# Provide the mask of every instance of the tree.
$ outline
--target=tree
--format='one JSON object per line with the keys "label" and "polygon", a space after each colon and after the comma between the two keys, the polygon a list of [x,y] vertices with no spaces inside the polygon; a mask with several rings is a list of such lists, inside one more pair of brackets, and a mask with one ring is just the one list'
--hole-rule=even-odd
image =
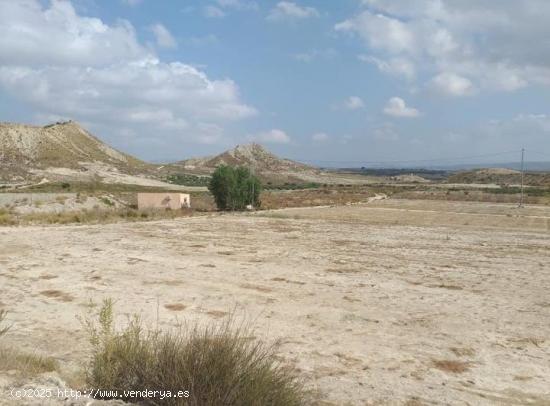
{"label": "tree", "polygon": [[249,169],[245,167],[233,167],[225,165],[220,165],[214,172],[210,181],[208,188],[213,195],[218,209],[223,210],[244,210],[249,205],[256,207],[260,207],[260,202],[259,198],[261,190],[261,184],[259,180],[256,176],[252,175]]}

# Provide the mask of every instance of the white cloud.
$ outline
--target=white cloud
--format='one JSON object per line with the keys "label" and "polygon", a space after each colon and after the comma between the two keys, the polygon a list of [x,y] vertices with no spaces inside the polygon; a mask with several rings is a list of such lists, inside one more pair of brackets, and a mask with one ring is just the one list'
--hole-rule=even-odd
{"label": "white cloud", "polygon": [[224,133],[223,128],[218,125],[210,123],[199,123],[196,128],[196,133],[197,141],[203,144],[214,144],[220,141]]}
{"label": "white cloud", "polygon": [[464,96],[471,95],[476,92],[474,86],[470,80],[450,72],[446,72],[438,75],[432,79],[431,84],[434,89],[440,93],[452,96]]}
{"label": "white cloud", "polygon": [[315,142],[321,143],[325,142],[329,140],[329,136],[325,133],[319,132],[321,133],[316,133],[312,135],[311,139]]}
{"label": "white cloud", "polygon": [[150,28],[154,35],[158,46],[164,48],[173,48],[177,47],[177,43],[175,39],[170,32],[164,25],[158,23],[151,26]]}
{"label": "white cloud", "polygon": [[384,60],[377,58],[373,56],[365,55],[359,55],[359,58],[361,61],[373,64],[381,71],[388,74],[399,77],[403,77],[409,80],[413,80],[416,75],[416,71],[414,63],[407,59],[403,58],[392,58],[388,60]]}
{"label": "white cloud", "polygon": [[311,7],[301,6],[293,2],[285,1],[281,1],[272,9],[268,15],[267,19],[270,21],[281,21],[288,20],[305,19],[313,17],[319,17],[319,12],[315,8]]}
{"label": "white cloud", "polygon": [[218,7],[210,5],[204,7],[203,12],[204,16],[208,18],[222,18],[226,16],[226,14],[223,10]]}
{"label": "white cloud", "polygon": [[407,106],[404,100],[398,97],[392,97],[388,102],[384,109],[384,113],[391,116],[398,117],[402,117],[411,118],[418,117],[420,114],[418,110],[414,108]]}
{"label": "white cloud", "polygon": [[267,143],[282,144],[286,144],[290,143],[291,139],[284,131],[277,129],[272,129],[272,130],[259,133],[260,134],[253,135],[248,137],[250,141],[255,141]]}
{"label": "white cloud", "polygon": [[196,68],[181,62],[166,63],[161,61],[137,40],[133,27],[127,22],[108,25],[98,19],[77,15],[71,3],[66,1],[54,1],[44,9],[38,1],[27,0],[19,2],[0,2],[0,91],[25,103],[40,117],[66,117],[90,123],[97,127],[108,128],[115,134],[124,128],[137,134],[153,134],[157,138],[169,135],[175,131],[182,137],[195,141],[202,122],[220,126],[226,122],[246,118],[256,113],[254,108],[241,102],[237,85],[231,79],[215,80]]}
{"label": "white cloud", "polygon": [[249,11],[255,11],[259,10],[259,6],[255,1],[241,0],[216,0],[214,4],[207,5],[203,9],[203,16],[210,18],[221,18],[225,17],[230,10]]}
{"label": "white cloud", "polygon": [[[384,73],[399,74],[412,79],[414,72],[420,71],[434,78],[435,83],[447,88],[449,95],[460,96],[471,93],[470,88],[482,90],[513,91],[531,85],[541,84],[546,86],[550,85],[550,57],[545,39],[550,35],[550,2],[543,0],[513,1],[439,0],[362,0],[364,8],[355,15],[335,25],[335,31],[355,34],[364,40],[368,53],[362,59],[375,64]],[[465,82],[450,79],[449,72],[471,82],[471,87]],[[405,65],[397,63],[406,61]]]}
{"label": "white cloud", "polygon": [[360,97],[356,96],[351,96],[345,101],[344,105],[346,109],[351,110],[355,110],[360,109],[364,107],[364,103],[362,99]]}
{"label": "white cloud", "polygon": [[43,9],[38,1],[34,0],[24,1],[0,1],[0,66],[14,65],[27,66],[101,66],[143,57],[147,52],[137,39],[134,28],[129,22],[122,20],[110,26],[98,19],[78,16],[70,2],[60,1],[53,1],[49,8]]}

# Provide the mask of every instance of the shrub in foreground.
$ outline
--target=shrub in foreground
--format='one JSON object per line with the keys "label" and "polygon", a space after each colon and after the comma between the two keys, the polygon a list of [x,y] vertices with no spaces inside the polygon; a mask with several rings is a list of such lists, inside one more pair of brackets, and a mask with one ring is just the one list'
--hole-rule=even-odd
{"label": "shrub in foreground", "polygon": [[295,373],[277,361],[272,348],[250,338],[250,330],[244,327],[236,328],[231,321],[210,327],[198,327],[181,329],[174,333],[152,332],[144,331],[138,318],[134,318],[126,329],[116,332],[113,326],[113,313],[112,302],[107,300],[100,311],[99,323],[87,321],[93,347],[92,359],[87,368],[87,382],[91,387],[117,391],[146,389],[172,392],[189,391],[189,397],[160,399],[128,398],[130,402],[145,402],[149,404],[205,406],[224,405],[257,405],[288,406],[309,404],[308,395]]}

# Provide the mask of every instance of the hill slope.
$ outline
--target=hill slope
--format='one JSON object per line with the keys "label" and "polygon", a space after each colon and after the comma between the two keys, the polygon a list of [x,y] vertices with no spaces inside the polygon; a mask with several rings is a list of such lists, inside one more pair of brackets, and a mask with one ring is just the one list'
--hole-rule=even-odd
{"label": "hill slope", "polygon": [[[468,183],[509,185],[519,185],[521,182],[521,172],[516,170],[501,168],[492,168],[488,169],[482,169],[471,171],[460,172],[450,176],[447,181],[450,183]],[[550,186],[550,173],[546,172],[526,172],[524,178],[525,185],[546,187]]]}
{"label": "hill slope", "polygon": [[75,122],[71,121],[44,126],[45,127],[8,123],[0,123],[0,179],[4,181],[16,181],[36,179],[45,177],[49,179],[92,180],[101,180],[103,174],[142,175],[152,172],[153,166],[136,158],[118,151],[100,141]]}
{"label": "hill slope", "polygon": [[277,157],[262,146],[255,143],[246,145],[238,145],[233,149],[212,157],[194,158],[182,161],[169,165],[167,169],[170,171],[180,171],[200,175],[206,175],[212,173],[218,166],[223,164],[235,166],[247,166],[265,181],[269,181],[274,183],[295,182],[312,182],[319,181],[320,171],[316,168],[290,160]]}

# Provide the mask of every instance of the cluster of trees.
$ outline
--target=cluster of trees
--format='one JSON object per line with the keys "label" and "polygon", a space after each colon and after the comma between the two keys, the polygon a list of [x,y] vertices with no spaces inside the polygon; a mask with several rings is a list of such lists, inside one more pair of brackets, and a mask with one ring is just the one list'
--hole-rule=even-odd
{"label": "cluster of trees", "polygon": [[208,187],[214,198],[218,209],[234,211],[237,210],[244,210],[249,205],[256,207],[260,207],[260,194],[262,185],[257,177],[252,174],[248,168],[244,167],[234,167],[222,165],[217,168],[213,174]]}

